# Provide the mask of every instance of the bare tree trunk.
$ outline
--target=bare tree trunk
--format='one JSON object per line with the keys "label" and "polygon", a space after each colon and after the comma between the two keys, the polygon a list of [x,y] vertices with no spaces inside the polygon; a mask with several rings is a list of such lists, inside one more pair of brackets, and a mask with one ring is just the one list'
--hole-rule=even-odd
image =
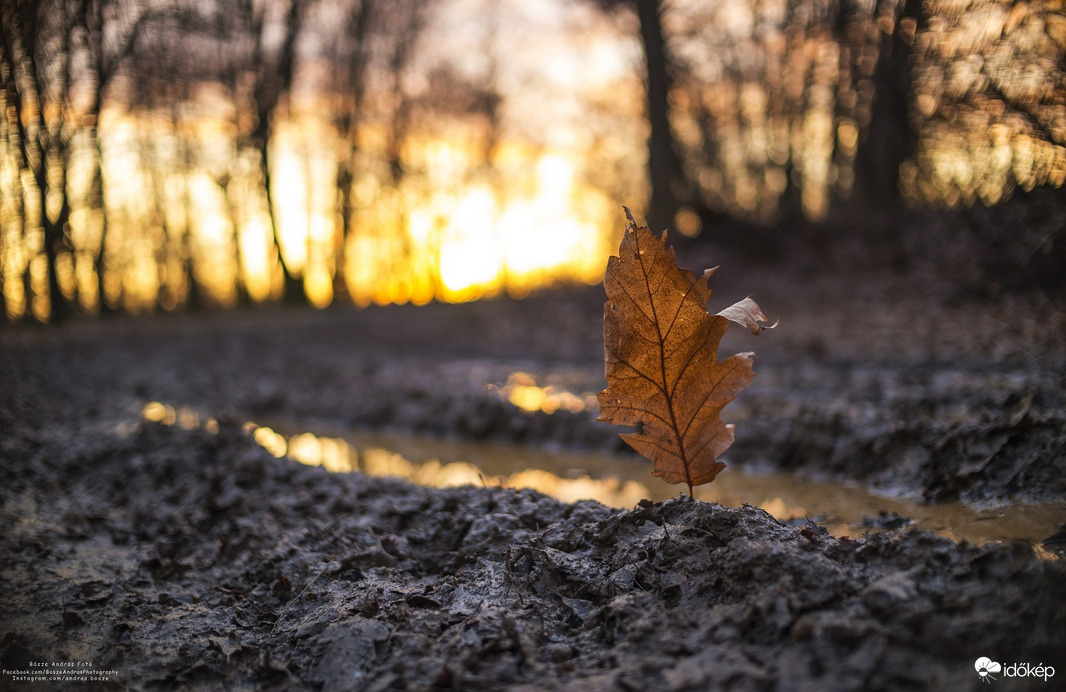
{"label": "bare tree trunk", "polygon": [[687,188],[669,119],[669,95],[672,83],[661,20],[663,10],[661,0],[632,0],[638,15],[647,71],[646,106],[650,129],[648,144],[648,171],[651,193],[646,216],[648,226],[657,231],[671,226],[679,206],[678,188]]}
{"label": "bare tree trunk", "polygon": [[256,87],[254,93],[257,121],[250,138],[252,144],[259,153],[260,168],[272,230],[273,242],[284,277],[284,301],[289,302],[302,302],[306,300],[302,279],[294,275],[285,260],[280,241],[277,210],[272,187],[270,154],[269,149],[273,131],[273,121],[283,96],[287,94],[291,86],[295,67],[295,42],[299,33],[302,18],[300,0],[292,0],[284,28],[285,32],[276,63],[276,75],[266,75],[268,66],[264,65],[261,44],[264,27],[260,24],[256,29],[256,47],[253,65],[258,69]]}
{"label": "bare tree trunk", "polygon": [[102,224],[99,247],[96,252],[95,263],[95,268],[97,284],[97,300],[96,309],[101,313],[113,312],[112,307],[107,302],[105,293],[106,251],[108,236],[108,224],[104,196],[104,184],[102,166],[102,151],[95,126],[92,137],[96,158],[89,200],[90,208],[99,210]]}
{"label": "bare tree trunk", "polygon": [[269,140],[271,128],[265,126],[260,134],[258,126],[257,132],[253,137],[260,155],[260,172],[263,182],[267,205],[272,231],[272,238],[278,261],[284,275],[284,302],[303,302],[306,298],[302,279],[294,275],[284,258],[284,254],[280,239],[280,230],[278,226],[278,217],[272,185],[271,167],[269,153]]}
{"label": "bare tree trunk", "polygon": [[[61,195],[61,207],[56,219],[50,219],[46,209],[46,204],[41,204],[41,223],[44,233],[44,248],[47,261],[47,271],[50,308],[49,321],[58,322],[69,318],[74,311],[72,301],[65,296],[60,285],[58,273],[59,259],[62,255],[71,254],[72,244],[69,237],[68,226],[70,209],[69,198],[65,191],[67,175],[65,163],[62,163],[63,169],[61,184],[64,189]],[[50,186],[46,184],[42,188],[43,194],[47,194]]]}
{"label": "bare tree trunk", "polygon": [[[41,205],[48,271],[50,306],[50,320],[56,322],[67,319],[74,311],[74,298],[64,295],[59,279],[59,258],[73,254],[73,243],[69,234],[70,200],[68,186],[68,176],[70,152],[70,138],[64,132],[67,126],[66,120],[74,110],[70,102],[71,82],[71,63],[74,58],[71,36],[80,19],[75,15],[67,18],[63,31],[59,94],[60,113],[56,116],[57,120],[49,129],[49,149],[52,156],[45,156],[39,172],[38,186],[42,193],[42,202],[57,191],[60,201],[60,208],[53,220],[48,213],[46,202]],[[36,92],[40,98],[43,90],[39,81]],[[33,72],[37,75],[37,67],[35,63]],[[53,165],[56,169],[55,174],[50,169]]]}
{"label": "bare tree trunk", "polygon": [[[184,268],[186,275],[187,292],[185,298],[185,305],[193,311],[204,307],[204,300],[201,289],[196,279],[195,267],[198,260],[194,251],[192,234],[190,225],[187,219],[179,242],[182,254],[185,259]],[[189,183],[189,171],[193,168],[192,157],[187,145],[183,144],[183,154],[184,172],[183,190],[185,197],[184,204],[186,209],[191,209],[193,204],[191,191]]]}
{"label": "bare tree trunk", "polygon": [[365,43],[376,7],[376,0],[361,0],[349,18],[347,35],[354,47],[343,68],[343,79],[338,81],[337,88],[350,94],[350,98],[342,107],[342,112],[335,120],[336,126],[343,139],[346,150],[339,158],[336,179],[339,194],[340,232],[335,235],[334,249],[335,269],[333,280],[334,301],[350,300],[346,279],[346,245],[352,233],[352,216],[354,212],[352,193],[358,149],[358,126],[363,103],[369,58]]}
{"label": "bare tree trunk", "polygon": [[100,116],[107,90],[123,62],[133,54],[142,31],[157,15],[147,8],[141,8],[137,18],[129,24],[129,29],[125,36],[108,47],[104,39],[107,8],[116,6],[115,0],[81,0],[78,11],[79,21],[85,32],[89,53],[89,62],[94,72],[95,83],[92,90],[92,100],[86,108],[84,118],[94,158],[93,165],[93,175],[88,202],[90,208],[99,211],[102,225],[100,246],[96,254],[95,261],[98,286],[97,309],[103,313],[112,309],[105,299],[105,262],[108,233],[108,219],[105,207],[105,182],[103,170],[103,153],[99,136]]}
{"label": "bare tree trunk", "polygon": [[[83,2],[84,12],[83,17],[95,71],[96,83],[93,90],[93,99],[87,110],[89,125],[89,135],[94,156],[93,167],[93,177],[90,187],[88,203],[91,208],[99,211],[102,222],[100,245],[95,256],[95,265],[97,284],[97,295],[96,310],[102,313],[113,311],[108,303],[105,294],[105,262],[107,238],[107,218],[104,195],[103,152],[99,136],[99,118],[106,88],[114,74],[114,66],[109,66],[106,59],[103,36],[104,30],[104,7],[107,0],[96,0],[91,3],[91,10]],[[127,42],[126,52],[132,51],[135,36]]]}
{"label": "bare tree trunk", "polygon": [[[66,236],[66,225],[70,210],[66,187],[67,140],[62,131],[62,124],[46,122],[44,114],[46,93],[38,65],[39,31],[37,3],[12,3],[4,4],[0,19],[3,39],[3,60],[8,67],[4,83],[8,107],[12,109],[19,142],[20,167],[31,175],[40,196],[35,222],[43,231],[50,313],[48,318],[58,322],[70,313],[71,306],[59,287],[56,259],[70,247]],[[48,214],[48,201],[54,188],[59,188],[61,207],[54,221]],[[66,55],[57,91],[62,99],[66,98],[69,87],[64,71],[70,65]],[[61,180],[54,186],[49,175],[50,165],[62,166]],[[70,26],[62,25],[64,50],[69,51]],[[35,107],[27,113],[23,90],[30,91]],[[65,117],[64,108],[59,108],[58,118]],[[21,85],[18,78],[20,72],[24,76]]]}
{"label": "bare tree trunk", "polygon": [[925,19],[921,6],[921,0],[906,0],[901,12],[895,19],[896,30],[890,35],[882,35],[878,62],[874,72],[875,93],[870,124],[856,154],[856,201],[887,206],[897,205],[900,199],[899,169],[914,147],[916,137],[910,111],[912,101],[911,46],[901,35],[900,19],[910,18],[916,21],[918,32],[924,27]]}
{"label": "bare tree trunk", "polygon": [[339,233],[335,233],[334,246],[335,270],[333,280],[334,301],[349,300],[349,296],[345,277],[346,245],[352,231],[351,217],[354,212],[351,189],[354,181],[353,170],[353,161],[356,144],[352,143],[349,155],[344,157],[338,163],[336,182],[339,194],[339,212],[341,219],[341,225]]}

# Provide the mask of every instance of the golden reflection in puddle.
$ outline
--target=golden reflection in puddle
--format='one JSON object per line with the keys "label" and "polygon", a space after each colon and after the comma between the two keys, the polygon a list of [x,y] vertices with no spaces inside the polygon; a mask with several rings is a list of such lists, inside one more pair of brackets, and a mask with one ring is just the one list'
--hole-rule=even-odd
{"label": "golden reflection in puddle", "polygon": [[[531,488],[567,503],[589,498],[611,507],[630,508],[643,499],[662,501],[678,495],[682,491],[651,476],[648,464],[632,457],[492,442],[472,442],[399,434],[335,431],[332,436],[318,435],[322,449],[348,449],[333,458],[343,458],[346,464],[305,456],[300,461],[337,470],[357,470],[371,475],[400,477],[427,486],[479,485],[518,488]],[[781,521],[811,519],[825,526],[835,536],[859,536],[878,527],[863,525],[870,518],[877,519],[882,513],[897,514],[913,520],[913,525],[960,542],[964,540],[979,544],[992,540],[1007,541],[1019,539],[1031,542],[1038,554],[1049,555],[1038,543],[1066,523],[1066,507],[1062,503],[1033,505],[1016,504],[984,508],[956,503],[934,505],[872,494],[854,483],[819,482],[789,473],[747,473],[733,466],[713,483],[696,489],[696,498],[729,507],[748,504],[762,509]],[[270,428],[270,435],[287,441],[292,451],[295,440],[308,438],[306,432],[286,437]]]}
{"label": "golden reflection in puddle", "polygon": [[202,427],[212,432],[217,432],[218,426],[217,421],[210,419],[204,421],[202,425],[198,414],[190,409],[182,407],[177,408],[154,401],[145,405],[142,409],[141,416],[146,420],[170,426],[176,425],[182,429],[187,430],[197,429]]}
{"label": "golden reflection in puddle", "polygon": [[[659,502],[677,496],[682,491],[651,476],[649,464],[633,457],[493,442],[469,442],[404,434],[335,432],[328,434],[301,432],[289,434],[248,421],[242,429],[274,456],[339,473],[357,471],[375,476],[392,476],[430,487],[473,485],[532,489],[568,503],[590,498],[610,507],[631,508],[644,498]],[[980,507],[958,503],[931,505],[900,498],[875,495],[855,484],[816,481],[789,473],[748,473],[734,466],[710,484],[696,488],[697,499],[731,507],[748,504],[762,509],[780,521],[815,520],[836,536],[860,536],[879,527],[866,525],[869,518],[896,514],[914,521],[912,525],[956,541],[975,542],[1027,540],[1041,558],[1055,557],[1039,544],[1066,523],[1066,503],[1020,504]],[[190,429],[198,426],[217,434],[218,423],[185,408],[151,402],[142,407],[143,420]]]}
{"label": "golden reflection in puddle", "polygon": [[577,413],[594,409],[596,405],[596,395],[591,393],[575,394],[561,387],[553,385],[539,386],[536,377],[524,372],[518,371],[509,375],[506,384],[498,389],[493,385],[488,386],[490,390],[496,390],[503,399],[526,412],[535,412],[539,411],[549,414],[562,410]]}
{"label": "golden reflection in puddle", "polygon": [[631,508],[650,494],[647,486],[633,480],[625,480],[615,477],[595,479],[585,475],[575,478],[563,478],[547,470],[530,468],[511,475],[502,485],[506,487],[523,488],[531,488],[565,502],[573,502],[585,499],[594,499],[605,505],[622,508]]}
{"label": "golden reflection in puddle", "polygon": [[[525,468],[511,472],[501,467],[486,471],[484,467],[461,460],[445,462],[435,456],[420,454],[403,454],[373,443],[356,446],[342,438],[316,435],[307,432],[286,436],[269,427],[247,422],[244,429],[259,444],[277,458],[287,457],[309,466],[320,466],[334,472],[358,471],[374,476],[392,476],[430,487],[447,487],[474,485],[534,489],[563,501],[571,502],[583,499],[595,499],[608,506],[631,507],[649,495],[649,489],[639,482],[611,477],[596,479],[583,475],[572,478],[564,478],[550,471],[536,468]],[[426,459],[420,462],[411,461],[408,457]]]}
{"label": "golden reflection in puddle", "polygon": [[268,427],[259,428],[252,425],[246,425],[244,430],[252,432],[252,436],[256,443],[263,447],[275,457],[280,458],[286,456],[288,449],[287,442],[284,437],[277,434]]}

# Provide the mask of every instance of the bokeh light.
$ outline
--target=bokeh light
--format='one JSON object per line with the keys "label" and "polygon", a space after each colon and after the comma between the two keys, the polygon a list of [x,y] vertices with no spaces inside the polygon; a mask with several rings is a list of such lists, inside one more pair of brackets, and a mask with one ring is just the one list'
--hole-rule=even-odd
{"label": "bokeh light", "polygon": [[[142,312],[196,305],[236,306],[296,297],[320,308],[342,299],[360,305],[519,296],[559,282],[597,282],[619,233],[619,208],[649,199],[649,126],[640,26],[629,3],[502,0],[342,0],[238,6],[225,2],[120,3],[103,16],[88,14],[93,3],[4,3],[4,26],[20,27],[0,53],[3,117],[0,121],[0,295],[6,317],[46,320],[57,306]],[[672,219],[681,236],[699,237],[708,211],[770,223],[825,218],[834,206],[878,200],[942,205],[997,204],[1015,192],[1066,182],[1066,12],[1056,4],[959,0],[763,0],[727,3],[674,0],[659,7],[670,65],[669,121],[684,179],[669,181],[679,200]]]}

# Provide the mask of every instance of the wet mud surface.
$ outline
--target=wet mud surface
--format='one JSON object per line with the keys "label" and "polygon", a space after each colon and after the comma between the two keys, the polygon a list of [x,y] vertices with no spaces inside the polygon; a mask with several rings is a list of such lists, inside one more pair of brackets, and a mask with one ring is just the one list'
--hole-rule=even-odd
{"label": "wet mud surface", "polygon": [[[528,413],[513,406],[499,391],[515,372],[580,396],[602,389],[602,289],[580,287],[516,301],[315,311],[281,308],[196,315],[98,319],[45,328],[4,326],[0,332],[0,449],[6,479],[0,490],[0,656],[7,671],[38,661],[86,661],[117,674],[99,688],[450,689],[975,689],[982,683],[972,664],[979,656],[1066,668],[1066,575],[1056,545],[969,545],[904,528],[857,539],[837,539],[812,523],[781,524],[762,511],[678,499],[616,511],[591,502],[564,504],[530,491],[493,488],[427,489],[393,480],[327,472],[272,457],[242,430],[244,421],[274,418],[618,451],[620,464],[642,464],[590,410]],[[922,222],[851,241],[840,231],[810,231],[772,260],[695,245],[678,248],[682,266],[724,265],[713,281],[712,309],[751,294],[783,325],[756,338],[732,329],[722,352],[756,351],[756,380],[725,412],[738,428],[728,464],[858,480],[877,489],[933,500],[1066,502],[1066,291],[1054,267],[1066,242],[1062,201],[1047,194],[994,210],[922,216]],[[192,410],[218,427],[186,429],[144,421],[140,411],[152,401]],[[1044,680],[1018,679],[1011,685],[1042,690]],[[1010,240],[993,230],[1019,228]]]}
{"label": "wet mud surface", "polygon": [[963,545],[919,531],[875,534],[865,540],[837,540],[815,524],[785,526],[755,507],[728,509],[683,498],[616,511],[589,501],[566,505],[531,491],[491,488],[426,489],[393,480],[328,472],[275,459],[235,427],[223,426],[217,434],[147,424],[128,437],[93,436],[75,454],[39,457],[11,477],[3,522],[5,629],[3,666],[17,671],[32,660],[89,661],[136,688],[393,689],[977,689],[973,660],[989,651],[1002,659],[1047,663],[1061,656],[1066,613],[1066,579],[1061,561],[1038,561],[1026,545]]}

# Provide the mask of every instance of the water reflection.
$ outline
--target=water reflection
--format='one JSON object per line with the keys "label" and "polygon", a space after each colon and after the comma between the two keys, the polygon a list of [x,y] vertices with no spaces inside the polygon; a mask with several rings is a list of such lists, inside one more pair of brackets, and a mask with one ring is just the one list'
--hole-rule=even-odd
{"label": "water reflection", "polygon": [[193,410],[182,407],[177,408],[157,402],[150,402],[143,407],[141,414],[145,420],[169,426],[175,425],[184,430],[192,430],[202,428],[214,433],[218,431],[218,423],[213,419],[207,419],[201,422],[200,416]]}
{"label": "water reflection", "polygon": [[[681,490],[652,476],[647,462],[634,457],[494,442],[474,442],[396,433],[339,431],[283,432],[289,425],[268,426],[247,422],[243,430],[274,456],[340,473],[356,471],[376,476],[393,476],[431,487],[472,485],[517,488],[531,488],[568,503],[589,498],[611,507],[631,508],[644,498],[659,501],[678,496]],[[714,483],[696,488],[696,498],[726,506],[752,505],[763,509],[780,521],[815,520],[836,536],[859,536],[868,531],[911,525],[897,517],[910,518],[915,526],[957,540],[975,542],[1025,540],[1036,545],[1066,522],[1066,507],[1061,503],[1015,504],[984,508],[955,503],[932,505],[869,493],[858,484],[821,482],[789,473],[748,473],[734,466],[719,476]],[[204,419],[190,409],[152,402],[142,407],[143,420],[190,429],[200,427],[217,434],[219,424],[213,419]]]}
{"label": "water reflection", "polygon": [[[276,457],[286,457],[307,465],[320,466],[334,472],[360,471],[369,475],[398,477],[423,485],[438,487],[477,485],[534,489],[567,502],[583,499],[595,499],[610,506],[631,507],[650,494],[648,487],[634,480],[615,477],[593,478],[574,467],[569,468],[570,477],[563,477],[542,468],[524,468],[525,464],[536,464],[536,452],[519,448],[504,449],[511,461],[501,464],[485,456],[485,451],[500,451],[491,446],[481,452],[465,453],[458,451],[454,441],[424,440],[426,446],[438,443],[448,451],[444,454],[432,454],[427,450],[398,452],[387,438],[380,442],[372,438],[355,442],[343,437],[316,435],[307,432],[286,436],[269,427],[248,423],[246,429],[256,441]],[[477,463],[462,460],[475,459]]]}
{"label": "water reflection", "polygon": [[526,412],[541,412],[552,414],[560,410],[576,413],[595,409],[597,402],[596,394],[587,392],[576,394],[561,386],[550,384],[543,386],[538,385],[536,376],[522,371],[516,371],[508,376],[506,383],[503,387],[497,388],[491,384],[488,389],[497,391],[500,397]]}
{"label": "water reflection", "polygon": [[[647,463],[633,457],[519,446],[501,443],[468,442],[375,433],[339,433],[334,436],[320,436],[324,450],[347,450],[326,452],[320,457],[305,457],[297,460],[335,470],[356,470],[373,475],[395,476],[433,487],[470,484],[533,489],[566,502],[590,498],[609,506],[629,509],[642,499],[660,501],[679,495],[678,487],[666,484],[651,476]],[[978,543],[1019,539],[1036,543],[1055,532],[1066,520],[1066,509],[1061,503],[1044,505],[1012,505],[982,509],[960,504],[931,505],[871,494],[857,484],[819,482],[788,473],[749,473],[732,466],[713,483],[696,489],[697,499],[727,506],[752,505],[763,509],[781,521],[812,519],[826,526],[835,536],[858,536],[867,531],[896,528],[899,524],[883,517],[910,517],[916,526],[956,540]],[[271,434],[282,439],[306,438],[307,432],[287,437],[272,430]]]}

